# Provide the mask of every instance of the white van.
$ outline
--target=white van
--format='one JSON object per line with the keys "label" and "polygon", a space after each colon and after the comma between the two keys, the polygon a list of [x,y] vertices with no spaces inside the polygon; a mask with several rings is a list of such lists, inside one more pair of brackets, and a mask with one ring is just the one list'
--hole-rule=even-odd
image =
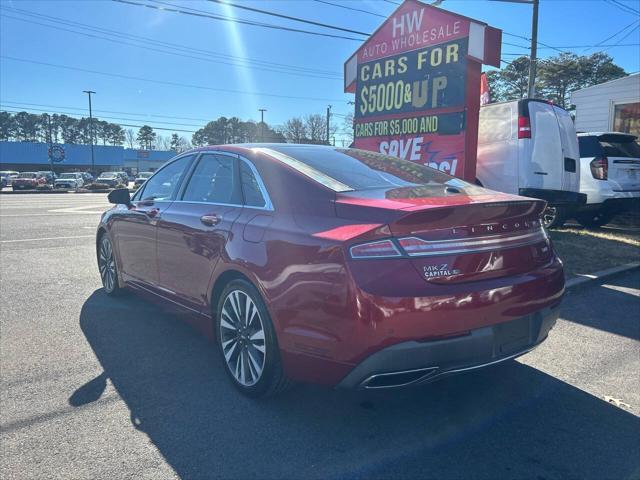
{"label": "white van", "polygon": [[547,200],[548,207],[543,216],[543,222],[548,228],[561,226],[569,215],[580,205],[586,203],[586,195],[579,193],[579,182],[580,157],[577,136],[571,116],[565,110],[546,101],[533,98],[486,105],[480,108],[476,180],[481,186],[498,191]]}

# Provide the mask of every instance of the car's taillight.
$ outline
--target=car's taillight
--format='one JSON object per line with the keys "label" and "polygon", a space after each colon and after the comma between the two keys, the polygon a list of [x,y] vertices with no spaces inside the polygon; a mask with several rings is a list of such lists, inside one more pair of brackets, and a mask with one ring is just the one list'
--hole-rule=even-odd
{"label": "car's taillight", "polygon": [[518,139],[531,138],[531,128],[530,121],[529,117],[521,116],[518,119]]}
{"label": "car's taillight", "polygon": [[398,257],[402,256],[392,240],[386,239],[388,240],[376,241],[355,245],[350,248],[351,257],[355,259],[378,258]]}
{"label": "car's taillight", "polygon": [[608,157],[598,157],[591,160],[590,165],[591,173],[594,179],[603,180],[608,180]]}

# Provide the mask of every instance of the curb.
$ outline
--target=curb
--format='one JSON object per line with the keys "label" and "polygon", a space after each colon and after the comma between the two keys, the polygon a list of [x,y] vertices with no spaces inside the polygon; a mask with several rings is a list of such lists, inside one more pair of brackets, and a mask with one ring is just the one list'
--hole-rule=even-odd
{"label": "curb", "polygon": [[565,283],[565,289],[574,289],[594,281],[601,280],[617,274],[633,270],[640,268],[640,262],[634,262],[599,271],[592,274],[582,274],[577,278],[572,278]]}

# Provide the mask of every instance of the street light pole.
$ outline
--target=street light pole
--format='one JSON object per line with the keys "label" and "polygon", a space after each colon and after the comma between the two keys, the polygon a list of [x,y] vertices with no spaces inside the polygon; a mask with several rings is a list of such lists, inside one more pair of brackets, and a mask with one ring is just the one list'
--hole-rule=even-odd
{"label": "street light pole", "polygon": [[91,175],[95,175],[95,171],[94,148],[94,136],[92,112],[92,102],[91,95],[97,93],[94,91],[87,90],[83,92],[88,94],[89,108],[90,120],[90,133],[91,155],[91,164],[92,166],[91,171]]}
{"label": "street light pole", "polygon": [[332,105],[328,105],[326,115],[326,141],[327,145],[330,145],[330,131],[329,133],[330,127],[330,118]]}
{"label": "street light pole", "polygon": [[266,110],[268,109],[261,108],[257,110],[261,113],[260,138],[261,142],[264,142],[264,112],[268,111]]}
{"label": "street light pole", "polygon": [[532,30],[529,72],[528,93],[528,98],[535,98],[535,81],[536,73],[537,51],[538,22],[538,14],[539,0],[533,0]]}

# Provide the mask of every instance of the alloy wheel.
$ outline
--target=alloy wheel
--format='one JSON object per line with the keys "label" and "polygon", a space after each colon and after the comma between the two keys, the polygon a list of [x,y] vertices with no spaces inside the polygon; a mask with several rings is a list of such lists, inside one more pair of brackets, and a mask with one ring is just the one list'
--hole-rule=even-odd
{"label": "alloy wheel", "polygon": [[558,215],[558,211],[556,207],[547,207],[544,211],[541,216],[543,226],[547,228],[553,225],[556,220]]}
{"label": "alloy wheel", "polygon": [[220,339],[225,360],[230,372],[240,385],[248,387],[254,385],[260,380],[265,366],[266,354],[265,332],[263,322],[257,307],[251,296],[241,290],[232,290],[226,297],[222,306],[220,322]]}
{"label": "alloy wheel", "polygon": [[115,288],[117,280],[116,275],[116,269],[112,246],[108,238],[104,237],[101,242],[99,253],[99,269],[104,288],[108,293],[112,292]]}

